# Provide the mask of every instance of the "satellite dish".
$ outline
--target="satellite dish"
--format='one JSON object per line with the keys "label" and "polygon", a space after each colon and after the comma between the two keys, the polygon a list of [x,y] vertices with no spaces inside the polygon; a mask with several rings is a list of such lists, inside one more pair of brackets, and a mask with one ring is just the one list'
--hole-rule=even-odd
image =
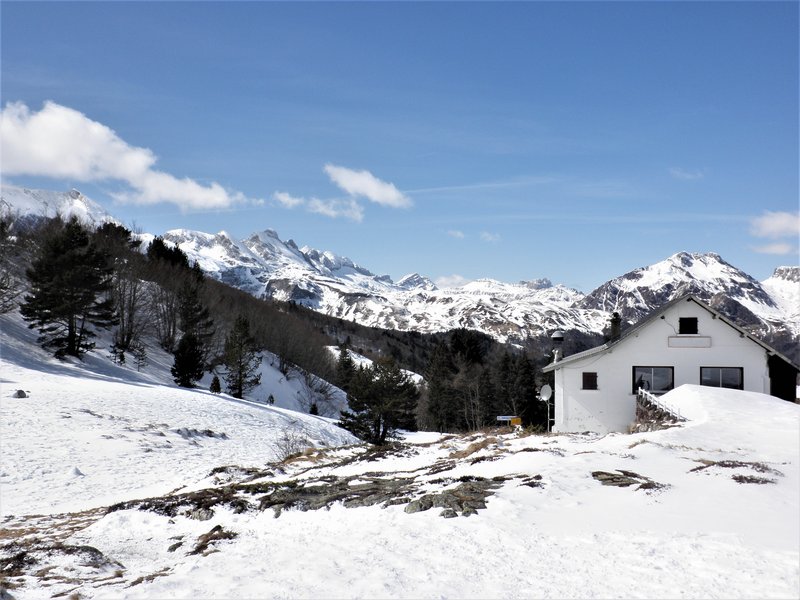
{"label": "satellite dish", "polygon": [[552,389],[550,385],[546,384],[540,389],[540,397],[542,401],[547,401],[551,398],[552,394]]}

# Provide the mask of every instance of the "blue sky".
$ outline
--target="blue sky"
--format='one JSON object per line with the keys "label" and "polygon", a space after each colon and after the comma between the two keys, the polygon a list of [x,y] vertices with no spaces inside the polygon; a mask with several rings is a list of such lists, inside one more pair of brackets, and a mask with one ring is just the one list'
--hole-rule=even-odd
{"label": "blue sky", "polygon": [[271,227],[284,238],[347,256],[376,272],[398,278],[411,271],[454,281],[488,277],[510,281],[547,277],[587,292],[607,279],[681,251],[714,252],[761,280],[777,265],[798,264],[798,2],[219,3],[0,3],[3,128],[2,176],[5,182],[51,189],[78,188],[127,224],[156,234],[178,227],[242,236]]}

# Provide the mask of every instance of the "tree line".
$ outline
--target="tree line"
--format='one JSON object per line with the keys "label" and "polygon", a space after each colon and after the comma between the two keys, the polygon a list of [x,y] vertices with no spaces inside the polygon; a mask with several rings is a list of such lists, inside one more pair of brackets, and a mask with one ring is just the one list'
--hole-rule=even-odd
{"label": "tree line", "polygon": [[[111,330],[111,353],[117,362],[133,361],[139,369],[147,365],[147,337],[173,356],[172,375],[178,385],[192,388],[207,371],[221,371],[226,391],[240,398],[259,383],[260,352],[268,351],[276,356],[277,366],[285,375],[299,376],[305,390],[301,404],[308,412],[333,416],[320,399],[331,393],[331,381],[347,392],[350,409],[342,415],[342,423],[364,439],[384,444],[398,428],[446,431],[464,431],[495,425],[498,414],[520,416],[525,425],[544,428],[547,408],[536,397],[544,355],[504,346],[484,334],[463,329],[437,334],[380,330],[322,315],[298,305],[257,298],[206,276],[181,250],[156,236],[144,249],[139,236],[117,224],[107,223],[93,230],[72,219],[57,218],[10,226],[5,218],[0,221],[0,310],[19,304],[21,315],[40,333],[39,342],[59,357],[79,357],[93,348],[97,329]],[[348,352],[341,352],[336,363],[324,346],[338,345],[374,358],[371,368],[347,365]],[[424,375],[425,384],[417,386],[402,373],[404,368]],[[217,377],[211,388],[221,392],[222,384]]]}
{"label": "tree line", "polygon": [[39,219],[17,223],[0,218],[0,308],[4,313],[19,306],[21,315],[39,334],[38,342],[59,358],[80,357],[94,348],[98,329],[111,331],[112,342],[109,351],[116,362],[134,361],[139,369],[147,363],[145,336],[173,355],[172,375],[179,386],[193,387],[206,371],[222,369],[228,393],[240,397],[259,383],[260,351],[274,352],[284,374],[313,373],[319,378],[330,378],[334,366],[324,346],[332,341],[284,307],[255,297],[210,279],[179,248],[168,245],[158,236],[143,250],[140,239],[126,228],[110,222],[91,230],[76,219]]}

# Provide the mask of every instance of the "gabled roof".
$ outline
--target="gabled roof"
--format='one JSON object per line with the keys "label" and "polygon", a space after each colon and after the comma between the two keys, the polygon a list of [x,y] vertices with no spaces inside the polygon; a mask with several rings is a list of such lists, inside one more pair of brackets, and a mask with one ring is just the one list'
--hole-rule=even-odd
{"label": "gabled roof", "polygon": [[755,337],[701,300],[691,293],[673,300],[655,310],[621,334],[620,336],[601,345],[566,357],[556,362],[552,362],[543,368],[543,372],[549,372],[559,368],[563,365],[572,363],[591,356],[604,353],[609,351],[633,335],[666,312],[672,307],[682,302],[694,302],[720,320],[738,332],[763,348],[770,355],[775,355],[799,372],[800,366],[796,365],[788,358],[764,342]]}

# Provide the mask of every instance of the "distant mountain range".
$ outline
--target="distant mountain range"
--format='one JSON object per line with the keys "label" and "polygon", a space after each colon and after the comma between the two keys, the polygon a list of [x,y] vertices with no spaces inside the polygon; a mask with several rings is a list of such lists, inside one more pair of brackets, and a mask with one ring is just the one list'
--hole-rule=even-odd
{"label": "distant mountain range", "polygon": [[[751,331],[797,359],[797,346],[800,339],[800,266],[779,266],[771,277],[761,283],[713,253],[677,253],[653,265],[637,269],[608,281],[587,294],[543,279],[512,284],[484,278],[456,288],[440,289],[428,278],[415,272],[395,282],[387,275],[377,275],[348,258],[282,240],[274,230],[266,230],[237,241],[224,231],[214,234],[180,229],[162,233],[163,240],[179,247],[210,276],[258,297],[295,302],[326,314],[380,328],[432,332],[462,327],[483,331],[500,341],[520,344],[549,335],[554,329],[573,329],[594,335],[604,332],[611,312],[618,311],[626,322],[634,322],[658,306],[690,292]],[[26,218],[74,214],[90,224],[116,220],[78,191],[54,192],[3,186],[0,198],[0,211]],[[142,234],[146,242],[153,234]]]}

